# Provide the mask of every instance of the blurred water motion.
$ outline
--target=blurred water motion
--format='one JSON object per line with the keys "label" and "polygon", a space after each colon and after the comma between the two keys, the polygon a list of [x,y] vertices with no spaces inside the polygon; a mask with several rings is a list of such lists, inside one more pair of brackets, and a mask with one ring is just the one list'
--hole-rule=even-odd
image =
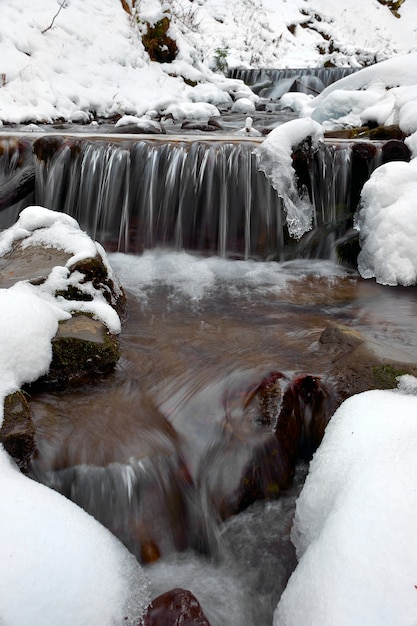
{"label": "blurred water motion", "polygon": [[[154,595],[180,584],[187,585],[199,599],[212,624],[247,625],[272,623],[272,612],[296,561],[289,537],[294,500],[306,467],[296,470],[296,486],[286,494],[277,493],[275,474],[271,480],[268,467],[274,448],[273,424],[262,423],[256,403],[257,388],[270,372],[281,372],[282,393],[291,380],[306,373],[317,377],[331,389],[332,367],[317,342],[328,322],[340,322],[386,342],[399,343],[417,356],[417,339],[414,327],[415,290],[389,289],[358,278],[356,274],[327,263],[299,262],[286,264],[227,261],[166,252],[140,257],[116,254],[109,257],[127,290],[129,314],[121,336],[122,356],[115,372],[95,385],[66,392],[38,394],[32,401],[39,447],[32,474],[78,503],[113,531],[143,563],[149,563]],[[243,479],[250,481],[244,468],[261,458],[265,459],[266,502],[247,502],[238,494]],[[216,614],[213,598],[219,597],[218,610],[225,622]],[[259,485],[254,481],[255,500]],[[217,596],[219,583],[224,591]]]}

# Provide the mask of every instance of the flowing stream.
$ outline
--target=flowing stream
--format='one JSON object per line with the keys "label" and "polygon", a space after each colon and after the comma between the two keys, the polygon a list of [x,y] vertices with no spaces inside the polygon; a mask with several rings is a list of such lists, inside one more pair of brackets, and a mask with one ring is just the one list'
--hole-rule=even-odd
{"label": "flowing stream", "polygon": [[285,263],[229,260],[216,257],[204,257],[171,250],[153,249],[140,256],[110,253],[110,261],[127,289],[129,312],[121,337],[122,356],[115,372],[93,387],[38,395],[32,399],[40,450],[34,465],[34,476],[75,500],[117,534],[140,559],[151,562],[146,567],[152,582],[153,596],[178,585],[192,590],[198,598],[212,626],[272,625],[272,613],[296,561],[289,536],[295,500],[307,468],[300,464],[293,489],[278,499],[257,502],[222,522],[216,505],[220,498],[233,491],[235,478],[258,442],[259,432],[251,426],[244,404],[247,391],[270,371],[280,371],[290,378],[299,373],[318,375],[331,389],[332,379],[331,362],[317,340],[329,322],[342,322],[374,338],[400,346],[417,358],[417,338],[414,322],[416,290],[384,288],[328,261],[296,261]]}
{"label": "flowing stream", "polygon": [[[319,379],[331,395],[335,391],[331,360],[318,339],[329,323],[338,322],[417,357],[415,322],[416,288],[388,288],[361,279],[356,272],[335,264],[334,242],[350,228],[362,184],[378,164],[388,159],[387,144],[356,142],[323,145],[310,164],[297,164],[314,206],[314,230],[296,246],[289,240],[282,203],[258,167],[252,141],[128,137],[69,137],[64,133],[54,136],[0,139],[0,187],[26,167],[34,182],[27,196],[1,213],[0,228],[12,225],[22,207],[35,203],[72,214],[91,235],[103,243],[128,297],[128,315],[121,334],[121,358],[114,372],[94,385],[65,391],[37,393],[31,399],[39,449],[32,468],[33,476],[77,502],[116,534],[145,565],[151,580],[153,596],[175,587],[189,588],[197,597],[212,626],[271,626],[274,609],[297,560],[289,537],[295,501],[307,471],[306,463],[298,463],[293,486],[282,493],[267,472],[272,432],[254,420],[253,391],[272,372],[286,383],[305,373]],[[241,488],[252,480],[246,468],[258,468],[265,484],[261,499],[242,497]]]}

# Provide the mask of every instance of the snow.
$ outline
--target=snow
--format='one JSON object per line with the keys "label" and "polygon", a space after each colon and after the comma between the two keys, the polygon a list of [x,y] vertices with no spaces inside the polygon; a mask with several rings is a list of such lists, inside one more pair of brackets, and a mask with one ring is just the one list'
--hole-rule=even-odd
{"label": "snow", "polygon": [[[282,106],[290,106],[301,116],[301,120],[295,120],[275,129],[258,150],[261,160],[261,167],[271,179],[279,194],[284,200],[289,216],[290,235],[300,236],[311,227],[311,213],[301,197],[298,201],[291,166],[291,149],[303,135],[293,137],[293,129],[303,121],[306,125],[306,136],[311,134],[313,139],[320,140],[319,126],[324,131],[332,128],[355,127],[371,122],[388,126],[396,123],[409,136],[406,141],[412,153],[411,163],[391,162],[377,168],[363,188],[356,226],[360,231],[361,250],[358,260],[358,268],[363,278],[375,278],[380,284],[409,286],[417,283],[417,257],[415,245],[417,230],[416,144],[417,140],[417,53],[403,55],[363,69],[332,84],[314,99],[303,94],[286,94],[281,100]],[[318,124],[311,132],[308,125],[314,122]],[[296,228],[290,223],[295,217]],[[270,137],[275,141],[269,145]]]}
{"label": "snow", "polygon": [[[80,228],[77,221],[69,215],[63,213],[52,211],[44,207],[30,206],[22,211],[16,223],[0,234],[0,256],[11,250],[14,242],[20,241],[23,248],[34,246],[52,247],[72,254],[64,267],[55,267],[44,283],[33,288],[38,297],[42,298],[54,307],[59,306],[63,319],[73,311],[74,304],[63,297],[55,297],[55,291],[65,291],[70,285],[75,286],[82,292],[92,297],[91,301],[83,302],[77,302],[77,311],[91,314],[102,321],[113,334],[120,334],[121,326],[120,318],[114,309],[109,305],[100,291],[93,286],[91,282],[80,282],[82,276],[75,273],[70,273],[70,268],[80,261],[97,256],[101,258],[107,269],[110,278],[118,290],[119,284],[107,261],[102,246],[95,242],[84,232]],[[20,382],[31,382],[28,380]]]}
{"label": "snow", "polygon": [[259,169],[269,177],[273,186],[284,201],[284,207],[287,212],[287,224],[290,235],[298,239],[312,227],[313,213],[313,208],[307,193],[301,194],[297,186],[296,174],[293,166],[292,151],[306,139],[311,139],[313,148],[323,137],[323,130],[320,124],[307,117],[301,119],[293,120],[274,129],[256,151],[259,161]]}
{"label": "snow", "polygon": [[22,475],[0,445],[0,507],[2,511],[0,518],[0,609],[1,623],[5,626],[57,626],[73,626],[112,626],[122,624],[136,626],[150,601],[145,575],[133,555],[106,529],[79,507],[56,492]]}
{"label": "snow", "polygon": [[[24,383],[33,381],[47,372],[52,356],[51,340],[57,332],[59,320],[65,319],[71,316],[58,308],[50,305],[37,296],[32,287],[24,283],[17,283],[11,289],[0,289],[0,326],[2,330],[0,337],[0,348],[2,356],[0,364],[0,395],[2,399],[9,393],[16,391]],[[0,425],[3,417],[3,402],[1,402],[0,411]]]}
{"label": "snow", "polygon": [[[417,413],[416,380],[409,376],[400,386],[401,391],[370,391],[348,398],[336,412],[327,428],[323,442],[313,458],[305,485],[297,503],[292,538],[296,546],[299,562],[278,605],[274,618],[274,626],[333,626],[380,625],[411,626],[416,624],[417,602],[415,565],[417,557],[415,534],[417,504],[415,443],[417,436]],[[404,395],[408,391],[415,395]]]}
{"label": "snow", "polygon": [[301,115],[310,116],[318,122],[325,123],[328,128],[332,128],[345,125],[354,127],[370,121],[385,125],[398,124],[407,134],[417,130],[417,115],[415,111],[415,102],[417,98],[417,52],[404,55],[400,55],[356,72],[330,85],[315,98],[310,98],[302,94],[286,94],[281,101],[283,106],[294,106]]}
{"label": "snow", "polygon": [[360,230],[360,238],[361,250],[358,257],[358,268],[363,278],[375,278],[380,284],[409,286],[417,283],[417,159],[413,158],[410,162],[394,162],[383,165],[377,169],[363,187],[357,225]]}
{"label": "snow", "polygon": [[[231,107],[232,101],[224,97],[237,91],[237,84],[249,100],[252,92],[241,82],[227,79],[216,68],[216,57],[222,53],[227,67],[320,67],[328,60],[338,66],[359,66],[416,50],[415,2],[408,0],[400,7],[400,20],[376,0],[369,0],[366,6],[359,0],[351,0],[348,9],[330,5],[326,0],[234,0],[226,6],[218,0],[208,0],[197,3],[190,0],[149,0],[134,4],[129,16],[119,0],[74,0],[62,4],[54,0],[38,0],[35,12],[31,0],[3,0],[0,30],[0,119],[4,122],[48,122],[62,118],[87,123],[97,116],[164,114],[161,98],[168,104],[185,105],[193,101]],[[177,42],[178,54],[172,63],[160,64],[150,61],[141,40],[147,23],[154,24],[167,14],[171,20],[168,34]],[[331,40],[334,50],[323,51]]]}

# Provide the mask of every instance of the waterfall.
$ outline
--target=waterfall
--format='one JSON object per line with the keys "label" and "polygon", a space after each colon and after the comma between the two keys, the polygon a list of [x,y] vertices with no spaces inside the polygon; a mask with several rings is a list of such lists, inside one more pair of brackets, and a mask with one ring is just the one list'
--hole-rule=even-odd
{"label": "waterfall", "polygon": [[332,144],[324,142],[311,156],[297,155],[294,164],[300,187],[307,191],[313,204],[313,235],[325,226],[331,236],[325,245],[310,245],[311,233],[304,236],[298,245],[289,235],[282,202],[263,173],[259,171],[255,147],[260,144],[255,141],[214,140],[133,139],[113,140],[46,136],[32,141],[28,152],[27,142],[18,150],[15,140],[1,139],[0,184],[31,162],[35,172],[35,193],[28,196],[25,204],[19,203],[0,213],[0,227],[9,227],[23,207],[34,203],[72,215],[89,234],[109,250],[138,254],[153,247],[165,247],[178,250],[197,251],[204,255],[217,255],[225,258],[286,260],[298,254],[322,258],[331,258],[331,242],[351,228],[361,189],[370,174],[382,161],[396,158],[395,144],[403,142],[367,142],[355,140],[341,140]]}
{"label": "waterfall", "polygon": [[331,84],[347,76],[356,71],[356,68],[325,68],[280,69],[235,69],[230,72],[230,77],[242,80],[262,97],[274,100],[279,98],[285,93],[289,91],[295,91],[309,94],[316,95]]}

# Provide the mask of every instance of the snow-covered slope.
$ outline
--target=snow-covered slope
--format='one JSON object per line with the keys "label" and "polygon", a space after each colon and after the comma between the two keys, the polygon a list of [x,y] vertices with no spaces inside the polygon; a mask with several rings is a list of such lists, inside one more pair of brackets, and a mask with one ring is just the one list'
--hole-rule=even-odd
{"label": "snow-covered slope", "polygon": [[[225,79],[218,67],[291,67],[320,66],[327,62],[340,66],[359,66],[416,49],[417,0],[404,0],[397,17],[378,0],[350,0],[348,8],[322,0],[233,0],[227,4],[221,0],[122,0],[39,0],[35,3],[31,0],[2,0],[0,7],[0,121],[11,122],[66,120],[87,121],[94,115],[105,117],[127,114],[140,115],[147,113],[156,116],[164,112],[169,104],[204,102],[229,109],[234,99],[248,95],[237,82]],[[150,60],[142,42],[142,34],[165,16],[170,16],[168,35],[175,40],[178,50],[173,62],[161,64]]]}
{"label": "snow-covered slope", "polygon": [[[397,13],[401,17],[396,17],[389,8],[378,0],[351,0],[345,2],[322,0],[234,0],[227,4],[219,0],[198,0],[197,16],[201,16],[201,29],[205,49],[212,55],[215,48],[228,46],[228,62],[231,67],[241,66],[260,67],[320,67],[328,61],[337,66],[360,66],[388,58],[394,54],[408,52],[416,47],[416,24],[417,1],[405,0]],[[194,5],[194,0],[181,0],[181,5]]]}

